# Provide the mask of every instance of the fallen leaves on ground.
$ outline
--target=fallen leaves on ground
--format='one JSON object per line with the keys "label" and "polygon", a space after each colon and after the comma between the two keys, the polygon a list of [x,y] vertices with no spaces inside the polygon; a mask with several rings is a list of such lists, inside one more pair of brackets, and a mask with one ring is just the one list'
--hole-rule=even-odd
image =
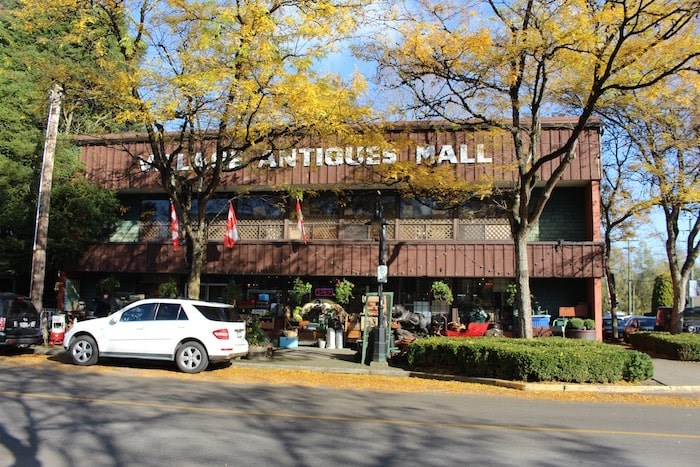
{"label": "fallen leaves on ground", "polygon": [[410,377],[398,377],[362,374],[350,374],[290,369],[244,367],[234,362],[230,365],[219,365],[204,372],[192,375],[178,372],[171,362],[130,362],[128,367],[120,360],[87,367],[82,367],[71,364],[64,353],[53,356],[25,354],[8,357],[0,355],[0,366],[21,365],[39,367],[50,366],[61,371],[109,374],[117,374],[121,376],[171,378],[194,381],[203,381],[247,385],[276,385],[324,388],[336,390],[369,391],[396,393],[434,393],[480,395],[495,397],[510,397],[577,402],[588,401],[593,403],[640,404],[682,407],[700,407],[700,399],[697,394],[679,395],[590,393],[554,392],[524,392],[519,390],[474,383]]}

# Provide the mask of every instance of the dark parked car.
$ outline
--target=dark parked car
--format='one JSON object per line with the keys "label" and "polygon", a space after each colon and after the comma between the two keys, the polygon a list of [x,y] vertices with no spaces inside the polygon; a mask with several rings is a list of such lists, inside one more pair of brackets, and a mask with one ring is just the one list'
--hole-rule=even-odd
{"label": "dark parked car", "polygon": [[686,332],[700,333],[700,307],[689,307],[684,310],[683,327],[683,331]]}
{"label": "dark parked car", "polygon": [[28,298],[11,293],[0,292],[0,346],[25,346],[41,344],[43,341],[42,329],[40,315],[34,306]]}
{"label": "dark parked car", "polygon": [[[700,307],[688,307],[683,310],[683,332],[687,332],[700,333]],[[671,307],[658,307],[655,325],[655,330],[669,332],[671,327]]]}
{"label": "dark parked car", "polygon": [[[613,335],[612,330],[612,318],[609,316],[603,316],[603,335],[604,339],[612,339]],[[624,328],[627,321],[629,317],[628,315],[617,315],[618,333],[618,338],[622,338],[624,334]]]}
{"label": "dark parked car", "polygon": [[630,334],[641,331],[654,331],[655,329],[656,317],[652,316],[647,316],[633,315],[627,319],[626,324],[624,330],[624,338],[626,342]]}
{"label": "dark parked car", "polygon": [[659,306],[657,310],[655,325],[655,331],[670,331],[671,316],[672,308],[667,306]]}

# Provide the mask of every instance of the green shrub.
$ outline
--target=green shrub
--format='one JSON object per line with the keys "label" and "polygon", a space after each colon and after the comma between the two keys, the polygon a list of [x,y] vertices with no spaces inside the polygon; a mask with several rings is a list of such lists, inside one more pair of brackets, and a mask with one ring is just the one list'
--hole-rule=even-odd
{"label": "green shrub", "polygon": [[586,318],[588,319],[584,319],[583,325],[585,329],[590,330],[594,330],[595,328],[595,321],[594,319]]}
{"label": "green shrub", "polygon": [[583,329],[584,327],[584,321],[582,318],[574,317],[570,319],[569,319],[566,326],[572,329]]}
{"label": "green shrub", "polygon": [[660,306],[671,306],[673,302],[673,288],[670,274],[666,273],[658,276],[655,278],[653,287],[651,303],[651,308],[648,313],[650,315],[656,315],[657,309]]}
{"label": "green shrub", "polygon": [[414,370],[453,374],[474,377],[487,377],[523,381],[547,381],[603,383],[646,380],[653,376],[653,367],[650,357],[646,354],[599,342],[556,338],[528,339],[494,338],[484,339],[432,337],[414,341],[408,348],[408,364]]}
{"label": "green shrub", "polygon": [[666,332],[637,332],[629,336],[629,340],[631,344],[635,349],[662,355],[668,358],[685,361],[700,361],[700,335],[692,333],[684,333],[673,335]]}

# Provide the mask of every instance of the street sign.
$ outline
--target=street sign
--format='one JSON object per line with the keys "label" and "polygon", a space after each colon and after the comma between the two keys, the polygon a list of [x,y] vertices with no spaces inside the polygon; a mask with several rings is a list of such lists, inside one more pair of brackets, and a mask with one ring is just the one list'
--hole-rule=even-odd
{"label": "street sign", "polygon": [[377,282],[380,283],[387,283],[388,275],[388,267],[385,265],[379,265],[377,269]]}

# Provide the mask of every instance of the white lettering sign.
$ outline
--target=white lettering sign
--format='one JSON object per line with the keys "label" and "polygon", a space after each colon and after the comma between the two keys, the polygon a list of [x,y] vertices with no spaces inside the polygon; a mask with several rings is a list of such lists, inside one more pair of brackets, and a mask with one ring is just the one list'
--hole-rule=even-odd
{"label": "white lettering sign", "polygon": [[448,162],[452,164],[462,163],[460,164],[492,163],[492,158],[485,157],[484,144],[476,144],[476,158],[470,158],[468,152],[468,146],[462,143],[459,147],[459,159],[452,145],[442,145],[437,156],[435,146],[417,146],[416,151],[416,164],[422,164],[424,161],[429,164]]}
{"label": "white lettering sign", "polygon": [[[350,146],[344,147],[334,146],[326,148],[319,147],[311,148],[296,148],[288,150],[267,151],[258,163],[258,168],[278,168],[295,167],[299,164],[304,167],[338,166],[345,165],[349,166],[391,164],[395,163],[399,159],[396,150],[382,149],[376,146],[365,147],[361,146],[356,147]],[[444,163],[455,164],[471,164],[492,163],[492,158],[485,156],[484,144],[476,144],[475,157],[469,157],[467,144],[461,144],[456,152],[452,145],[443,145],[438,148],[434,145],[422,146],[417,146],[415,152],[415,164],[440,164]],[[228,161],[228,169],[234,169],[242,165],[242,157],[234,152],[228,155],[225,151],[221,156]],[[185,171],[191,168],[185,155],[181,153],[175,157],[177,170]],[[152,168],[154,157],[151,153],[147,158],[140,158],[139,163],[141,171],[145,172]],[[206,163],[206,159],[201,153],[196,153],[192,161],[195,167],[202,168]],[[217,159],[216,153],[211,155],[210,160],[214,164]]]}

